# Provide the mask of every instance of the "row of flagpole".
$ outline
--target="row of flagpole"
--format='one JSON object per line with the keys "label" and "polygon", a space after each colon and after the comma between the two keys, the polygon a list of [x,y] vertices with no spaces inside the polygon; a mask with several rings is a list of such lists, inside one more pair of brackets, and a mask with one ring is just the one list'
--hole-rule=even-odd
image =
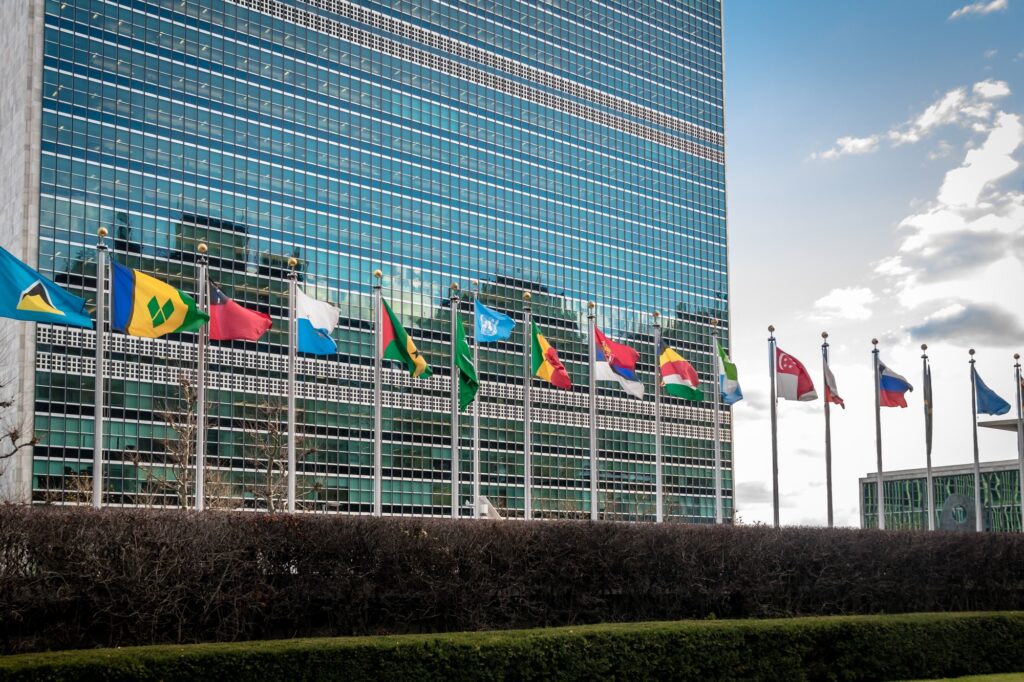
{"label": "row of flagpole", "polygon": [[[100,228],[97,234],[97,270],[95,432],[92,503],[95,508],[102,507],[105,391],[103,370],[108,287],[111,281],[107,265],[106,228]],[[295,386],[297,358],[297,259],[289,258],[288,267],[287,446],[286,508],[290,513],[296,510],[297,435]],[[383,513],[382,436],[382,318],[383,312],[382,271],[374,271],[373,297],[374,301],[374,493],[373,514],[379,517]],[[532,441],[531,386],[535,372],[530,330],[533,324],[530,292],[523,293],[524,518],[532,519]],[[450,286],[451,384],[451,480],[452,518],[460,517],[460,450],[459,393],[456,339],[459,329],[459,286],[454,283]],[[595,303],[588,304],[589,360],[589,513],[592,520],[599,519],[599,461],[596,358],[598,354]],[[205,505],[206,403],[206,348],[209,337],[208,324],[198,328],[196,376],[195,510],[202,511]],[[655,380],[655,516],[658,523],[664,520],[664,505],[662,447],[661,382]],[[723,523],[720,430],[719,386],[716,376],[714,381],[714,450],[715,522]],[[473,518],[480,517],[481,485],[479,403],[473,406]],[[197,244],[197,294],[199,311],[206,311],[210,302],[207,245]],[[662,345],[660,315],[655,311],[652,328],[656,363]],[[473,367],[479,367],[479,338],[475,333],[473,347]],[[717,320],[711,324],[712,348],[717,349]],[[479,282],[473,279],[473,295],[479,295]]]}
{"label": "row of flagpole", "polygon": [[[801,363],[778,348],[774,326],[769,325],[768,332],[770,389],[773,503],[774,526],[780,526],[778,451],[778,402],[780,398],[801,401],[813,400],[818,398],[809,375]],[[881,406],[896,407],[907,407],[903,394],[913,389],[909,382],[886,367],[879,358],[878,339],[871,339],[875,406],[876,477],[878,528],[885,530],[885,506]],[[1009,412],[1010,405],[984,384],[977,373],[974,349],[969,349],[971,386],[975,531],[984,531],[980,460],[978,440],[978,414],[1000,415]],[[845,405],[836,390],[834,377],[829,367],[829,353],[828,332],[821,332],[824,394],[826,486],[828,527],[834,527],[831,457],[831,404]],[[926,474],[926,498],[928,529],[935,530],[935,504],[932,453],[933,404],[931,367],[926,344],[922,344],[922,372],[924,387]],[[1017,444],[1021,524],[1024,529],[1024,398],[1019,354],[1014,354],[1014,374],[1017,408]],[[780,359],[786,365],[781,373],[779,367]],[[985,404],[979,409],[979,396]]]}

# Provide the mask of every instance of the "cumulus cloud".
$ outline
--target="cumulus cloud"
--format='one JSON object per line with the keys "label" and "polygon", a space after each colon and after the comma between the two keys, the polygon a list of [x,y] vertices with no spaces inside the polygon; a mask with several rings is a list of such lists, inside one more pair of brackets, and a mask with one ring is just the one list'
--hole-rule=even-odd
{"label": "cumulus cloud", "polygon": [[1024,327],[1015,315],[997,304],[969,303],[954,303],[933,313],[920,324],[910,328],[911,337],[915,340],[932,342],[943,341],[1002,347],[1019,342],[1024,334]]}
{"label": "cumulus cloud", "polygon": [[1019,163],[1011,156],[1024,141],[1024,129],[1019,116],[1000,112],[995,126],[982,146],[967,153],[964,163],[960,167],[948,172],[938,197],[940,202],[954,206],[970,206],[976,203],[986,186],[1018,169]]}
{"label": "cumulus cloud", "polygon": [[994,114],[997,100],[1010,95],[1010,89],[1006,81],[987,80],[976,83],[970,88],[964,87],[956,88],[947,92],[917,115],[885,132],[862,137],[846,136],[838,138],[831,148],[811,155],[812,159],[830,160],[845,156],[871,153],[879,149],[883,141],[893,146],[917,143],[939,129],[951,125],[958,125],[974,130],[985,131]]}
{"label": "cumulus cloud", "polygon": [[845,288],[834,288],[827,294],[814,302],[815,316],[819,319],[856,320],[868,320],[872,314],[869,305],[876,301],[876,295],[867,287],[847,287]]}
{"label": "cumulus cloud", "polygon": [[974,14],[985,15],[1008,9],[1008,0],[990,0],[988,3],[982,0],[964,6],[951,13],[947,20],[954,20],[970,14]]}

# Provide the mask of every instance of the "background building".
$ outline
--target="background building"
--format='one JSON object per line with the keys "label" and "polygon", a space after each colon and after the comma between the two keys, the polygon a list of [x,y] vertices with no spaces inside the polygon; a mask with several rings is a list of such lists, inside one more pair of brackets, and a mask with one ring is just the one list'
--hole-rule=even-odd
{"label": "background building", "polygon": [[[933,478],[936,522],[935,529],[974,532],[976,528],[973,463],[960,465],[933,467]],[[1018,460],[981,462],[981,487],[985,529],[993,531],[1021,531],[1020,491]],[[886,529],[910,529],[927,530],[927,489],[925,468],[882,473],[885,490]],[[861,528],[877,528],[878,512],[876,475],[870,474],[860,479],[861,501]]]}
{"label": "background building", "polygon": [[[448,283],[479,279],[483,302],[517,316],[524,290],[533,293],[534,315],[569,369],[576,389],[565,393],[538,386],[534,394],[534,502],[536,517],[585,517],[588,503],[586,302],[594,299],[602,331],[641,350],[644,379],[652,389],[651,312],[662,312],[666,339],[687,356],[706,380],[713,373],[707,321],[723,320],[723,345],[729,342],[720,2],[437,0],[23,0],[0,3],[0,129],[3,133],[0,243],[68,288],[96,301],[95,229],[110,227],[113,258],[194,292],[196,243],[209,242],[211,277],[230,297],[275,317],[274,329],[258,343],[211,344],[209,490],[232,506],[267,507],[283,492],[278,484],[285,363],[286,261],[295,256],[305,292],[341,308],[337,359],[303,359],[299,367],[300,507],[327,511],[370,512],[372,499],[372,395],[371,272],[382,267],[384,292],[434,369],[434,378],[415,382],[396,369],[386,372],[384,408],[384,511],[388,514],[449,514]],[[3,377],[44,442],[6,468],[7,494],[44,503],[87,500],[91,472],[94,338],[91,332],[3,321],[0,342]],[[175,458],[181,442],[168,423],[190,410],[184,387],[194,364],[194,336],[147,340],[112,334],[108,361],[107,504],[179,504]],[[522,515],[521,328],[509,341],[481,351],[482,492],[507,515]],[[610,519],[651,519],[654,513],[652,405],[604,384],[600,403],[601,510]],[[714,518],[710,406],[667,400],[664,443],[667,517],[690,522]],[[726,517],[731,513],[732,488],[729,413],[723,411]],[[468,418],[460,435],[464,494],[471,488],[471,437]]]}

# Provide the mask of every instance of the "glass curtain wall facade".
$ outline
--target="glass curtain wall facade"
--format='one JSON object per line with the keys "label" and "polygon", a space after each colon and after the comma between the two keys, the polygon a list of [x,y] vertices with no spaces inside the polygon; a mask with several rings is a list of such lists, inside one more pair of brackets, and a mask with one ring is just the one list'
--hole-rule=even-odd
{"label": "glass curtain wall facade", "polygon": [[[298,259],[299,287],[341,309],[337,357],[301,357],[298,366],[299,508],[369,514],[373,498],[373,389],[372,272],[383,269],[383,293],[434,370],[434,378],[417,381],[385,361],[383,416],[384,514],[450,515],[449,283],[463,286],[462,317],[471,331],[470,281],[478,279],[480,300],[521,320],[523,292],[532,293],[533,315],[569,370],[575,389],[565,393],[533,381],[533,496],[535,517],[586,517],[589,503],[587,301],[595,301],[601,331],[639,349],[647,396],[640,402],[607,383],[599,387],[600,510],[604,519],[651,520],[655,514],[652,313],[660,310],[665,340],[689,359],[707,383],[714,371],[708,322],[718,318],[724,347],[729,346],[721,2],[445,0],[44,0],[38,264],[43,273],[95,303],[97,227],[110,228],[110,257],[195,293],[198,242],[209,244],[210,277],[228,297],[274,317],[274,328],[259,342],[213,342],[209,351],[207,490],[223,507],[281,508],[289,257]],[[195,335],[154,340],[108,335],[105,504],[180,505],[181,437],[170,424],[193,409],[186,385],[195,379]],[[93,441],[93,333],[41,325],[36,333],[35,428],[45,437],[33,454],[32,498],[40,503],[88,500]],[[523,516],[522,325],[508,341],[481,346],[481,490],[505,516]],[[664,398],[665,517],[690,522],[714,520],[711,405]],[[471,515],[472,428],[467,412],[460,431],[462,514]],[[723,408],[725,516],[730,518],[732,499],[730,414]]]}
{"label": "glass curtain wall facade", "polygon": [[[984,530],[1021,532],[1021,506],[1018,461],[1011,460],[1004,462],[985,462],[981,474],[981,488]],[[942,530],[958,530],[974,532],[976,527],[973,466],[943,467],[943,471],[933,471],[933,480],[935,507],[935,528]],[[928,530],[927,481],[924,473],[915,471],[913,476],[896,472],[884,474],[886,529],[905,529]],[[862,528],[878,528],[877,483],[873,475],[861,480]]]}

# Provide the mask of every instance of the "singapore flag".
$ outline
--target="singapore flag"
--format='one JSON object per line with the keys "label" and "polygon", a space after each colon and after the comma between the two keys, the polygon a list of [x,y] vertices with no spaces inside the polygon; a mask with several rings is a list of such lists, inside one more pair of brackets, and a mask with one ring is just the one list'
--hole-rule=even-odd
{"label": "singapore flag", "polygon": [[782,399],[800,401],[813,401],[818,397],[809,374],[801,362],[794,357],[776,347],[776,372],[778,397]]}

